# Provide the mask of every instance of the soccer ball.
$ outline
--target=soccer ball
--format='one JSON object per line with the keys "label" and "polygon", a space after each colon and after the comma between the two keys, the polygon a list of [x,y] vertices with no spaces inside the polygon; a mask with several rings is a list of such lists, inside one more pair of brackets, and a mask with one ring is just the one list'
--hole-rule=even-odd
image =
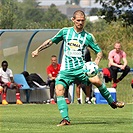
{"label": "soccer ball", "polygon": [[83,68],[84,70],[85,75],[87,75],[89,77],[93,77],[97,75],[98,73],[98,67],[96,63],[91,61],[90,62],[86,62]]}

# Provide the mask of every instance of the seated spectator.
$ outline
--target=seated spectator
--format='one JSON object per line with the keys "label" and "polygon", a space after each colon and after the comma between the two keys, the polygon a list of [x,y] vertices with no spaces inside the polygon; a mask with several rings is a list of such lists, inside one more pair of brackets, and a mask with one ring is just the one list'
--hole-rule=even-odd
{"label": "seated spectator", "polygon": [[[113,82],[113,83],[112,87],[115,88],[117,87],[117,83],[118,83],[127,75],[130,70],[130,68],[127,64],[126,53],[122,50],[121,49],[121,45],[118,41],[116,44],[115,42],[114,49],[110,51],[108,56],[109,62],[109,67],[110,69]],[[122,73],[119,78],[117,78],[117,74],[119,71],[122,72]],[[123,60],[123,63],[120,61]]]}
{"label": "seated spectator", "polygon": [[17,84],[14,82],[12,70],[8,68],[8,62],[7,61],[3,61],[1,65],[2,67],[0,69],[0,82],[3,88],[2,99],[2,103],[3,105],[7,105],[9,103],[6,101],[6,97],[7,89],[15,89],[16,91],[16,104],[22,104],[21,100],[20,99],[20,89],[21,85]]}
{"label": "seated spectator", "polygon": [[[52,104],[56,104],[54,97],[55,89],[55,78],[57,77],[58,73],[60,70],[61,65],[57,63],[57,59],[56,55],[52,55],[51,58],[51,64],[47,67],[46,72],[47,70],[48,80],[48,84],[50,87],[50,103]],[[69,104],[70,102],[67,97],[66,99],[66,103]],[[65,94],[68,93],[67,91]],[[68,91],[68,89],[65,90]]]}

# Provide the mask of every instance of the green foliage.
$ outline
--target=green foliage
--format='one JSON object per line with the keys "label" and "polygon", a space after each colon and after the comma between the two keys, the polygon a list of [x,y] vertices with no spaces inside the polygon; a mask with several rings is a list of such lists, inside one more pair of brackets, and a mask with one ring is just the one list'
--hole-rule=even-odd
{"label": "green foliage", "polygon": [[[3,29],[14,29],[12,28],[18,29],[22,29],[47,28],[60,28],[64,26],[68,26],[70,23],[68,20],[67,16],[61,13],[53,3],[46,11],[45,11],[39,7],[39,3],[36,2],[36,0],[24,0],[23,2],[19,2],[16,0],[7,0],[3,1],[3,0],[1,2],[0,15],[1,19],[0,20],[0,28]],[[67,23],[69,24],[66,24]]]}
{"label": "green foliage", "polygon": [[34,0],[33,1],[29,0],[25,0],[21,3],[17,3],[18,5],[19,10],[21,15],[16,16],[18,17],[17,21],[18,20],[14,25],[14,27],[20,28],[21,30],[21,28],[25,29],[40,28],[41,25],[40,22],[43,21],[43,16],[44,12],[43,10],[39,8],[39,3],[38,3]]}
{"label": "green foliage", "polygon": [[48,9],[48,10],[44,12],[44,16],[43,17],[44,22],[46,22],[51,23],[52,21],[52,23],[55,22],[61,21],[68,18],[67,17],[67,16],[61,13],[53,3]]}
{"label": "green foliage", "polygon": [[133,44],[132,46],[133,42],[133,26],[132,26],[125,28],[120,24],[122,23],[115,22],[109,23],[111,24],[105,23],[105,21],[99,21],[92,24],[88,22],[87,23],[85,29],[89,32],[93,33],[98,43],[102,49],[103,50],[104,58],[107,58],[108,54],[108,53],[112,48],[113,50],[114,43],[116,42],[120,42],[122,44],[122,48],[124,49],[128,56],[133,57]]}
{"label": "green foliage", "polygon": [[17,9],[16,3],[14,1],[16,0],[1,0],[0,11],[0,19],[1,17],[0,22],[0,26],[1,28],[12,29],[13,28],[13,24],[16,19],[16,15]]}
{"label": "green foliage", "polygon": [[108,22],[120,20],[123,24],[123,26],[129,26],[133,25],[133,8],[132,10],[133,1],[131,0],[96,0],[96,2],[100,2],[101,6],[102,4],[103,9],[101,9],[101,11],[99,13],[100,16],[103,16],[104,14],[105,18],[104,19]]}
{"label": "green foliage", "polygon": [[74,0],[74,3],[77,5],[79,5],[80,0]]}
{"label": "green foliage", "polygon": [[90,16],[94,16],[98,15],[98,13],[99,9],[97,8],[92,8],[89,13]]}

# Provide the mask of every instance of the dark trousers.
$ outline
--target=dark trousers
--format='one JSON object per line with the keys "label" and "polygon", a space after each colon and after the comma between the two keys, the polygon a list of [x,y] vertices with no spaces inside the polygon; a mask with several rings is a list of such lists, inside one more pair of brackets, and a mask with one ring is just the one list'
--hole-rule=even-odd
{"label": "dark trousers", "polygon": [[119,80],[121,81],[129,72],[130,71],[130,67],[128,66],[126,66],[124,70],[122,70],[118,67],[114,66],[112,66],[110,67],[111,73],[111,75],[114,83],[116,83],[117,79],[117,74],[118,72],[122,72],[122,73],[118,79]]}
{"label": "dark trousers", "polygon": [[48,80],[48,84],[50,88],[50,98],[53,99],[54,98],[55,86],[55,80]]}

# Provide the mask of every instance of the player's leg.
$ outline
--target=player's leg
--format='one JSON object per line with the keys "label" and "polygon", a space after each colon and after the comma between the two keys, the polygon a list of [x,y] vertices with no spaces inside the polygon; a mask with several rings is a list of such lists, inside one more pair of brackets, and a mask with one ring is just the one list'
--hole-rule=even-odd
{"label": "player's leg", "polygon": [[120,82],[130,71],[130,67],[128,66],[127,65],[123,71],[122,69],[122,74],[118,79]]}
{"label": "player's leg", "polygon": [[7,86],[5,85],[1,86],[3,87],[3,90],[1,95],[2,97],[2,105],[8,105],[8,102],[6,100],[7,88]]}
{"label": "player's leg", "polygon": [[89,78],[89,81],[96,86],[99,90],[101,94],[107,101],[112,108],[117,108],[117,107],[121,108],[124,107],[124,103],[122,102],[115,102],[112,97],[110,93],[107,89],[104,83],[101,82],[100,78],[96,75],[95,77]]}
{"label": "player's leg", "polygon": [[56,79],[55,86],[55,91],[57,99],[57,102],[58,108],[63,119],[60,123],[61,124],[56,125],[59,126],[70,125],[70,121],[68,113],[68,106],[65,99],[64,95],[65,91],[73,81],[72,79],[74,78],[70,75],[69,77],[69,72],[70,74],[72,73],[68,70],[64,71],[60,71]]}
{"label": "player's leg", "polygon": [[78,104],[81,104],[80,93],[80,88],[81,90],[80,85],[78,82],[76,85],[76,92],[77,100]]}
{"label": "player's leg", "polygon": [[20,91],[21,85],[16,84],[15,87],[16,85],[16,104],[23,104],[20,98]]}
{"label": "player's leg", "polygon": [[23,104],[21,100],[20,99],[20,91],[21,85],[19,85],[15,83],[11,83],[10,85],[10,89],[15,89],[16,91],[16,104]]}
{"label": "player's leg", "polygon": [[0,83],[0,96],[3,91],[3,87],[1,85]]}
{"label": "player's leg", "polygon": [[86,99],[85,98],[85,103],[90,104],[91,104],[91,86],[92,88],[91,84],[89,85],[81,84],[81,87],[84,93],[85,93]]}
{"label": "player's leg", "polygon": [[56,125],[59,126],[69,125],[70,124],[70,120],[68,114],[68,106],[65,100],[64,95],[65,90],[63,85],[62,84],[58,84],[55,86],[55,90],[57,98],[57,102],[58,108],[63,119],[60,123],[61,124]]}
{"label": "player's leg", "polygon": [[67,104],[70,104],[70,102],[68,98],[68,92],[69,94],[68,90],[69,92],[69,87],[65,89],[65,91],[64,96]]}
{"label": "player's leg", "polygon": [[55,80],[49,80],[48,82],[50,89],[50,103],[52,104],[56,104],[54,99],[55,87]]}
{"label": "player's leg", "polygon": [[117,77],[117,73],[119,70],[119,68],[114,66],[112,66],[110,67],[111,73],[111,74],[113,81],[112,87],[115,88],[117,88],[117,82],[118,84]]}

